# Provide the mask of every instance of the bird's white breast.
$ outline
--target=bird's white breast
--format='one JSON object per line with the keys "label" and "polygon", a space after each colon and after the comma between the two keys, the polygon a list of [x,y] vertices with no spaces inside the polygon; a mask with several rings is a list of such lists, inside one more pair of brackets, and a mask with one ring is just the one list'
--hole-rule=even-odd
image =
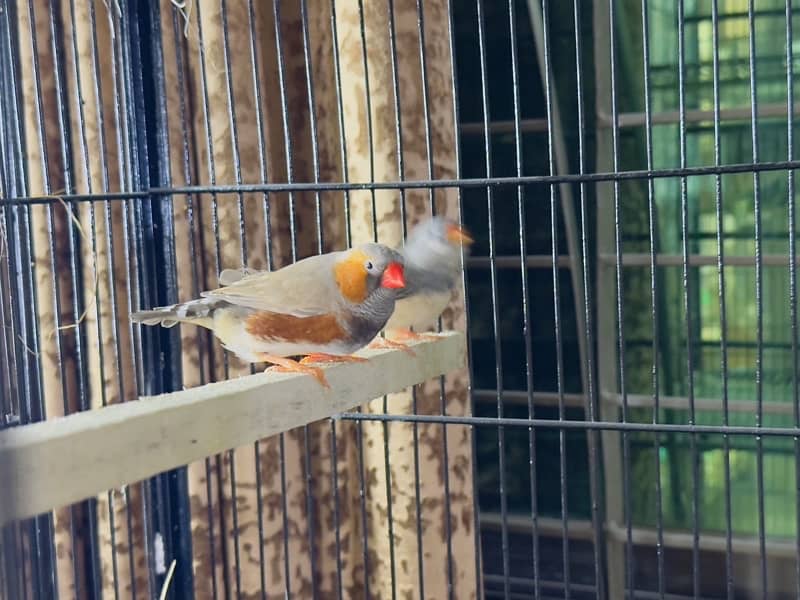
{"label": "bird's white breast", "polygon": [[394,313],[386,324],[385,329],[407,329],[412,328],[416,331],[422,331],[434,327],[439,316],[448,304],[451,295],[449,291],[426,294],[420,294],[396,301]]}

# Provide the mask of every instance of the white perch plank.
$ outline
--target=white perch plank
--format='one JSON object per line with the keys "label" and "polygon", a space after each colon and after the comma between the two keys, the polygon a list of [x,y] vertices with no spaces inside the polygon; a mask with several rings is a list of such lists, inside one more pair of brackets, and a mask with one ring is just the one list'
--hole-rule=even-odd
{"label": "white perch plank", "polygon": [[363,350],[358,354],[370,359],[368,363],[340,363],[324,368],[332,389],[326,390],[309,376],[283,373],[263,373],[125,403],[7,430],[0,433],[0,525],[92,497],[105,490],[140,481],[161,472],[352,409],[359,404],[465,366],[465,338],[461,332],[445,332],[437,340],[416,342],[413,357],[399,350]]}

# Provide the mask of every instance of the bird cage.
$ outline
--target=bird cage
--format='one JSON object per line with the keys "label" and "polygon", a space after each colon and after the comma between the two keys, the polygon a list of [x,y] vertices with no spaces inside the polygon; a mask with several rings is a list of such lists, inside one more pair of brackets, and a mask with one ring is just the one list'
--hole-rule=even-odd
{"label": "bird cage", "polygon": [[[0,10],[0,599],[107,598],[796,598],[800,593],[800,426],[794,133],[794,5],[788,0],[290,0],[248,1],[8,0]],[[276,293],[274,274],[304,259],[377,243],[410,259],[406,243],[434,217],[443,217],[474,238],[469,250],[458,248],[455,276],[446,286],[436,274],[424,280],[441,292],[443,310],[426,295],[409,313],[437,313],[426,334],[360,340],[356,360],[281,374],[245,359],[216,326],[151,327],[143,311],[170,306],[157,322],[171,325],[215,289],[263,276],[262,296]],[[281,301],[297,311],[322,302],[337,272],[324,258],[316,272]]]}

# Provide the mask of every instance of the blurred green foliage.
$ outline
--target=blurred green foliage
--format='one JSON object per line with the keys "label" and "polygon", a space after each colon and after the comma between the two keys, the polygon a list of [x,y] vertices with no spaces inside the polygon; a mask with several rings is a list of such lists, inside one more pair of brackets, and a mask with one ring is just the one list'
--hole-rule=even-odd
{"label": "blurred green foliage", "polygon": [[[713,265],[688,269],[689,325],[685,308],[682,266],[658,267],[656,281],[659,395],[687,396],[691,380],[695,397],[720,402],[723,394],[720,345],[722,334],[717,267]],[[470,268],[469,293],[475,388],[495,389],[498,359],[505,390],[527,390],[520,270],[498,270],[497,299],[500,358],[496,354],[491,280],[487,269]],[[558,391],[558,365],[564,392],[581,392],[578,338],[569,270],[559,269],[562,354],[556,352],[552,269],[528,269],[533,390]],[[745,109],[743,116],[722,119],[718,157],[722,165],[754,161],[749,110],[751,97],[747,0],[719,0],[719,107]],[[688,230],[682,231],[680,178],[655,178],[653,192],[657,252],[680,255],[685,241],[691,254],[717,254],[716,180],[712,175],[687,179]],[[535,474],[538,509],[544,515],[561,515],[558,430],[535,431],[533,467],[528,429],[505,428],[506,488],[509,510],[530,514],[531,472]],[[761,396],[764,401],[788,404],[795,401],[788,263],[763,267]],[[755,267],[727,266],[725,272],[728,401],[754,401],[757,396],[757,316]],[[630,394],[652,395],[653,330],[650,268],[646,266],[624,269],[625,390]],[[648,6],[651,106],[654,113],[679,110],[678,4],[673,0],[652,0]],[[755,81],[759,107],[786,105],[787,92],[784,0],[760,0],[755,21]],[[571,172],[578,171],[575,34],[571,2],[549,2],[552,70],[564,127]],[[687,111],[714,109],[712,27],[709,1],[685,0],[685,106]],[[796,535],[796,461],[792,440],[765,439],[763,461],[767,534],[778,537]],[[645,87],[640,0],[617,1],[618,78],[616,84],[620,112],[643,112]],[[661,434],[659,450],[664,526],[681,529],[691,527],[693,482],[689,436]],[[506,2],[485,2],[490,119],[514,119],[508,9]],[[721,176],[722,247],[726,256],[753,256],[755,249],[755,208],[754,175],[746,173]],[[481,77],[474,1],[456,1],[459,96],[462,122],[482,121]],[[748,534],[757,532],[757,455],[753,438],[730,438],[731,494],[734,532]],[[699,516],[703,530],[724,531],[724,455],[721,436],[697,436]],[[775,171],[758,176],[762,254],[788,254],[788,174]],[[546,108],[526,1],[516,2],[521,118],[545,118]],[[634,524],[655,525],[654,435],[632,434],[630,474]],[[625,181],[619,187],[624,252],[650,253],[647,181]],[[583,3],[580,28],[587,170],[595,169],[593,23],[590,3]],[[552,253],[550,187],[523,187],[527,254]],[[566,436],[568,515],[589,518],[586,435],[570,431]],[[520,255],[518,189],[505,187],[492,191],[497,255]],[[481,509],[499,509],[498,431],[480,427],[477,437]],[[758,119],[758,161],[779,161],[788,159],[786,116],[763,116]],[[713,119],[690,122],[686,128],[686,165],[707,166],[716,162]],[[680,127],[676,124],[657,124],[652,127],[653,166],[657,169],[680,167]],[[478,239],[473,255],[489,255],[486,190],[464,190],[465,220]],[[620,170],[646,169],[646,128],[638,125],[620,130]],[[549,174],[546,133],[527,133],[522,136],[524,175]],[[516,175],[515,135],[508,133],[491,136],[492,176]],[[462,136],[463,177],[487,175],[483,136]],[[584,187],[591,249],[595,231],[594,186]],[[661,410],[660,422],[689,423],[688,410]],[[565,233],[556,189],[558,254],[566,254]],[[696,423],[722,424],[722,410],[697,411]],[[788,426],[794,422],[788,413],[764,415],[763,425]],[[730,424],[754,425],[755,410],[730,413]],[[629,419],[649,423],[654,416],[649,408],[631,410]],[[528,416],[528,407],[504,403],[505,416]],[[482,415],[497,415],[497,402],[481,401],[475,410]],[[537,407],[536,417],[557,418],[554,407]],[[572,186],[579,221],[581,188]],[[566,417],[581,420],[584,411],[572,408]],[[694,362],[687,363],[690,343]],[[611,348],[605,339],[598,348]]]}

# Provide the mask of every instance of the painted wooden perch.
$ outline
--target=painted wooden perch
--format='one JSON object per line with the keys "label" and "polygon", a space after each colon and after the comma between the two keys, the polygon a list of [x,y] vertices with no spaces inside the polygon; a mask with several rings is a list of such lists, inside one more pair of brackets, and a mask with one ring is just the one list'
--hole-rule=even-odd
{"label": "painted wooden perch", "polygon": [[349,410],[360,404],[465,366],[465,336],[459,332],[445,332],[435,340],[421,341],[413,345],[416,356],[394,349],[364,349],[358,354],[370,360],[366,363],[340,363],[324,368],[332,389],[325,389],[309,376],[284,373],[262,373],[85,412],[6,430],[0,433],[0,525],[92,497],[100,492],[142,480],[170,469]]}

